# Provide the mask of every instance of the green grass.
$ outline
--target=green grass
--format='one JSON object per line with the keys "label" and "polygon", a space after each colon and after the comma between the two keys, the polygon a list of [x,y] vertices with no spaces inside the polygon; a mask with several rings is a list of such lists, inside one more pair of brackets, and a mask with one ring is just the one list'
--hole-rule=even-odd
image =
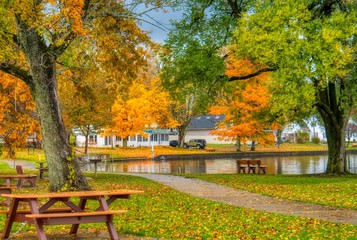
{"label": "green grass", "polygon": [[[353,239],[357,234],[357,226],[345,224],[337,224],[319,220],[275,214],[241,208],[228,205],[190,196],[149,180],[137,177],[112,174],[98,174],[97,178],[90,181],[90,185],[96,190],[111,189],[135,189],[144,190],[145,194],[134,195],[128,200],[119,200],[110,206],[114,209],[127,209],[128,213],[115,217],[115,226],[118,232],[123,233],[169,239]],[[79,227],[89,232],[106,231],[106,224],[84,224]],[[15,191],[22,192],[45,192],[49,184],[45,180],[38,181],[40,187],[35,189],[21,189]],[[45,233],[61,233],[69,231],[70,226],[49,226]],[[21,232],[35,232],[33,225],[28,225]],[[4,225],[5,218],[2,214],[0,221],[0,226]],[[21,225],[17,224],[13,232]],[[90,208],[97,207],[91,204]],[[91,178],[94,174],[88,174]]]}
{"label": "green grass", "polygon": [[357,209],[357,175],[336,176],[320,175],[264,175],[242,174],[184,174],[184,176],[199,178],[199,179],[253,192],[285,199],[318,204],[336,207],[355,209]]}

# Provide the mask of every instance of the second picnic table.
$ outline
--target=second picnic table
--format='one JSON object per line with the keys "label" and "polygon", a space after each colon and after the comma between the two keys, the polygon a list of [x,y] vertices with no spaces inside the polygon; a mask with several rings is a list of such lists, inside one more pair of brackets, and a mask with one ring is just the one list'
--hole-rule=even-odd
{"label": "second picnic table", "polygon": [[[2,237],[2,239],[6,239],[9,237],[10,231],[14,222],[18,222],[27,221],[36,225],[38,239],[43,240],[47,239],[42,225],[73,224],[69,234],[76,234],[80,223],[86,223],[105,222],[107,226],[111,239],[119,239],[113,223],[113,215],[116,213],[127,212],[123,210],[117,211],[109,210],[109,205],[119,198],[127,199],[132,194],[138,194],[143,193],[143,191],[137,190],[133,190],[119,189],[121,190],[103,191],[89,191],[67,192],[48,193],[36,194],[1,194],[1,196],[11,198],[11,205],[8,214]],[[95,200],[99,202],[99,207],[94,211],[86,211],[86,206],[87,200]],[[18,206],[20,202],[28,202],[30,210],[19,210]],[[61,202],[65,204],[68,208],[54,208],[54,203]],[[38,204],[40,199],[48,199],[47,202],[40,206]],[[79,204],[77,204],[70,200],[77,197],[80,199]]]}

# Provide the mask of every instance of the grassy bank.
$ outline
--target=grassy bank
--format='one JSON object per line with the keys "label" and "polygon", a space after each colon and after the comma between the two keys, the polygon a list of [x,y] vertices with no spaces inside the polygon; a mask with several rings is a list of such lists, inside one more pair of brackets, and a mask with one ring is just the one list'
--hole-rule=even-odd
{"label": "grassy bank", "polygon": [[[298,217],[294,217],[257,211],[236,207],[190,196],[146,179],[130,176],[110,174],[100,174],[94,179],[92,173],[87,175],[94,180],[90,180],[90,185],[97,190],[120,189],[120,188],[144,190],[145,194],[133,196],[130,200],[119,200],[112,205],[112,209],[128,209],[128,213],[115,217],[115,226],[118,232],[143,236],[149,236],[166,239],[353,239],[357,234],[357,226],[342,224],[336,224],[324,221]],[[106,231],[106,224],[84,224],[79,228],[91,232]],[[47,192],[48,182],[40,179],[39,183],[40,187],[35,189],[16,189],[15,192]],[[46,230],[47,234],[69,232],[70,225],[65,227],[61,226],[52,226]],[[33,225],[26,225],[21,232],[35,232]],[[5,218],[3,214],[0,219],[0,225],[4,225]],[[17,224],[14,233],[21,224]],[[89,208],[96,208],[90,204]],[[14,170],[3,170],[9,172]]]}
{"label": "grassy bank", "polygon": [[352,209],[357,209],[356,188],[357,190],[357,175],[336,176],[316,175],[264,175],[242,174],[184,174],[184,176],[198,178],[205,181],[208,181],[227,186],[252,192],[284,199],[318,204],[323,205]]}
{"label": "grassy bank", "polygon": [[[113,158],[138,157],[144,157],[151,158],[154,156],[176,154],[197,154],[208,153],[204,150],[200,149],[191,149],[167,147],[163,146],[159,146],[154,148],[154,152],[152,152],[152,148],[148,147],[135,148],[127,147],[126,148],[120,147],[116,148],[106,147],[92,147],[88,149],[89,154],[109,154]],[[327,150],[327,146],[322,144],[317,144],[307,143],[301,144],[289,143],[285,143],[279,146],[269,146],[257,145],[256,152],[273,152],[296,151],[323,151]],[[43,150],[39,149],[18,149],[16,152],[16,159],[20,159],[32,161],[36,162],[45,160]],[[208,144],[207,148],[214,149],[214,152],[209,153],[219,153],[236,152],[235,146],[232,144]],[[84,149],[82,148],[76,147],[76,154],[79,155],[83,154]],[[245,145],[241,148],[243,152],[250,152],[250,148]],[[0,158],[6,158],[6,147],[2,150],[4,154]],[[357,147],[350,147],[349,149],[357,149]]]}

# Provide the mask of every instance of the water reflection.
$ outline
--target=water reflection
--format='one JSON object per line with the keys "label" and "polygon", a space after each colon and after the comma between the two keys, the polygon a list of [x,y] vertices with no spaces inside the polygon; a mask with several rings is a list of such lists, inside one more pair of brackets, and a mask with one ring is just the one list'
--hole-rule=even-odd
{"label": "water reflection", "polygon": [[[237,159],[227,158],[225,159],[193,160],[151,160],[129,161],[116,162],[104,161],[98,165],[98,171],[109,172],[130,173],[165,173],[169,174],[180,173],[207,173],[211,174],[224,173],[237,173],[236,160]],[[260,158],[263,164],[267,165],[267,174],[304,174],[323,173],[326,169],[328,158],[327,156],[291,156],[287,157],[274,157]],[[357,173],[357,155],[348,155],[348,167],[352,173]],[[82,168],[86,171],[94,171],[94,164],[85,164]]]}

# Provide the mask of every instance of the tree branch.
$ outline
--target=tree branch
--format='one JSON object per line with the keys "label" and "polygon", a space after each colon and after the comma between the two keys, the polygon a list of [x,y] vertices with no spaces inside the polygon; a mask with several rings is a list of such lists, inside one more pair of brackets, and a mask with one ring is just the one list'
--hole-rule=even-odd
{"label": "tree branch", "polygon": [[4,72],[14,76],[22,80],[27,84],[30,84],[32,80],[32,76],[29,73],[29,72],[11,64],[9,64],[5,62],[0,62],[0,70]]}
{"label": "tree branch", "polygon": [[241,76],[234,76],[230,78],[229,77],[229,82],[240,80],[245,80],[250,78],[255,77],[263,73],[268,72],[272,72],[277,70],[277,68],[271,68],[267,67],[269,68],[264,68],[257,71],[253,73],[247,75]]}

